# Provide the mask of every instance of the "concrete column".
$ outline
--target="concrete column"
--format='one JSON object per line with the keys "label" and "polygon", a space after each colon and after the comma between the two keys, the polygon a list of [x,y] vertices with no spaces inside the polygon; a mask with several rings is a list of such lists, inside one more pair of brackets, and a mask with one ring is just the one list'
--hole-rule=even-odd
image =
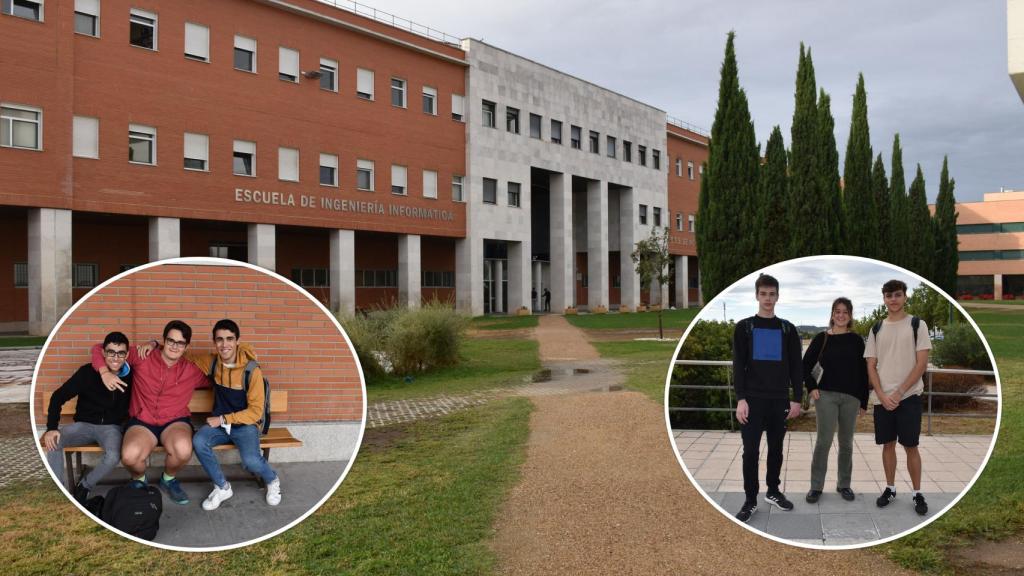
{"label": "concrete column", "polygon": [[608,306],[609,300],[609,277],[608,254],[608,192],[607,181],[587,181],[587,223],[588,273],[588,309],[593,310],[598,306]]}
{"label": "concrete column", "polygon": [[456,241],[456,305],[458,310],[476,316],[482,315],[484,311],[483,294],[483,239],[475,240],[468,236]]}
{"label": "concrete column", "polygon": [[689,295],[688,286],[689,274],[688,265],[689,257],[685,256],[675,256],[675,276],[676,304],[677,308],[689,308]]}
{"label": "concrete column", "polygon": [[180,257],[180,222],[179,218],[150,217],[149,222],[149,261],[155,261]]}
{"label": "concrete column", "polygon": [[1003,274],[994,274],[994,291],[993,295],[995,300],[1002,300],[1003,296]]}
{"label": "concrete column", "polygon": [[40,208],[28,210],[28,253],[29,331],[31,335],[43,336],[48,334],[71,305],[72,298],[71,285],[72,249],[71,210]]}
{"label": "concrete column", "polygon": [[568,174],[552,174],[549,179],[550,197],[550,246],[551,308],[553,312],[561,313],[574,303],[574,289],[575,285],[574,270],[572,203],[572,176]]}
{"label": "concrete column", "polygon": [[531,310],[535,312],[542,311],[543,305],[543,274],[542,263],[539,259],[532,262],[532,276],[531,289],[537,294],[534,299],[531,291],[531,302],[530,306]]}
{"label": "concrete column", "polygon": [[421,290],[421,236],[404,234],[398,237],[398,282],[399,304],[413,308],[419,307],[422,301]]}
{"label": "concrete column", "polygon": [[504,281],[503,283],[505,261],[501,260],[493,260],[494,267],[493,272],[495,301],[493,313],[507,313],[504,303]]}
{"label": "concrete column", "polygon": [[529,311],[531,307],[531,280],[532,274],[530,258],[531,249],[528,240],[518,242],[508,242],[507,247],[508,260],[507,261],[509,282],[508,287],[508,307],[507,312],[515,314],[522,307],[526,307]]}
{"label": "concrete column", "polygon": [[641,289],[639,276],[635,271],[635,265],[632,260],[631,256],[637,241],[637,229],[638,225],[637,212],[638,208],[635,199],[634,189],[630,188],[621,188],[619,194],[619,218],[620,276],[620,305],[629,306],[630,310],[635,311],[640,302]]}
{"label": "concrete column", "polygon": [[276,271],[276,232],[275,225],[250,223],[248,227],[248,262],[272,271]]}
{"label": "concrete column", "polygon": [[330,273],[331,310],[335,312],[350,315],[354,314],[355,308],[355,246],[353,230],[335,229],[330,232]]}
{"label": "concrete column", "polygon": [[669,287],[667,283],[663,285],[658,282],[657,279],[652,279],[652,293],[651,297],[653,302],[661,305],[663,309],[667,307],[669,300],[668,293]]}

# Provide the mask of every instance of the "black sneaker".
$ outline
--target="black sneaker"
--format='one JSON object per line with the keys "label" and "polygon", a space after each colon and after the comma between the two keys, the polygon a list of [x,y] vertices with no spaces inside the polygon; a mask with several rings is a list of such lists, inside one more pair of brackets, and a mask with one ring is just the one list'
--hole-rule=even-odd
{"label": "black sneaker", "polygon": [[736,518],[742,522],[746,523],[751,517],[757,509],[757,505],[756,501],[746,501],[740,511],[736,514]]}
{"label": "black sneaker", "polygon": [[73,491],[73,496],[75,500],[84,506],[89,496],[89,489],[84,486],[80,481],[75,487]]}
{"label": "black sneaker", "polygon": [[877,498],[876,503],[879,508],[883,508],[885,507],[896,498],[896,493],[887,487],[886,487],[883,493]]}
{"label": "black sneaker", "polygon": [[815,490],[811,489],[807,494],[805,498],[807,502],[812,504],[817,503],[822,493],[822,490]]}
{"label": "black sneaker", "polygon": [[919,515],[923,515],[927,514],[928,508],[927,504],[923,495],[919,493],[914,496],[913,501],[914,499],[915,504],[915,510]]}
{"label": "black sneaker", "polygon": [[847,501],[851,501],[855,500],[855,493],[848,487],[844,488],[838,488],[837,490],[841,495],[843,499]]}
{"label": "black sneaker", "polygon": [[781,492],[776,491],[766,493],[765,498],[767,502],[776,506],[785,511],[791,511],[794,506]]}

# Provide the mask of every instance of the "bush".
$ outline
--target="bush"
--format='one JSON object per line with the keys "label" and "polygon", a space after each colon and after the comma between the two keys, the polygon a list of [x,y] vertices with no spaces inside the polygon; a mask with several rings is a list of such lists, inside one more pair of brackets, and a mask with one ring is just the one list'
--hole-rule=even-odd
{"label": "bush", "polygon": [[351,339],[362,364],[364,372],[380,374],[389,372],[403,375],[423,372],[436,368],[458,364],[460,348],[469,319],[443,303],[433,302],[418,308],[393,308],[340,319]]}
{"label": "bush", "polygon": [[[944,333],[944,338],[935,342],[931,355],[931,361],[937,366],[947,368],[964,368],[978,370],[992,370],[989,357],[979,336],[972,326],[966,323],[959,323],[947,327]],[[985,385],[987,378],[980,375],[948,374],[932,374],[932,392],[949,392],[982,394],[987,391]],[[931,399],[933,410],[939,411],[957,409],[994,408],[994,403],[982,403],[970,397],[957,397],[935,396]]]}
{"label": "bush", "polygon": [[[732,340],[735,324],[731,322],[699,321],[692,329],[680,350],[679,359],[708,360],[732,360]],[[732,384],[729,378],[730,368],[711,366],[676,366],[673,371],[671,384],[719,386]],[[669,396],[669,407],[706,407],[729,408],[731,391],[725,390],[671,389]],[[675,429],[728,429],[733,416],[733,412],[688,412],[670,411],[671,426]]]}

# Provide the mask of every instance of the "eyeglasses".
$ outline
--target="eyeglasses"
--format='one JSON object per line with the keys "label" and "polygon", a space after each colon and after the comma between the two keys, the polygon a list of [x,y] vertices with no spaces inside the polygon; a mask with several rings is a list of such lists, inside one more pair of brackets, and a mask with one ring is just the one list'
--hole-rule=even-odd
{"label": "eyeglasses", "polygon": [[125,359],[129,353],[126,351],[106,350],[106,348],[103,352],[104,356],[110,358]]}
{"label": "eyeglasses", "polygon": [[175,340],[170,338],[166,338],[165,341],[167,347],[170,348],[179,348],[177,349],[184,348],[189,343],[185,341]]}

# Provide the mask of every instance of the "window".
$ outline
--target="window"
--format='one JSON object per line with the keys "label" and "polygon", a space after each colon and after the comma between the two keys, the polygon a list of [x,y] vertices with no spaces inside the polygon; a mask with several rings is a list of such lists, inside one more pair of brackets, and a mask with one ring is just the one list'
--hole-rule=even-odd
{"label": "window", "polygon": [[129,162],[133,163],[155,165],[156,163],[156,129],[153,127],[134,124],[129,124]]}
{"label": "window", "polygon": [[3,13],[6,14],[36,21],[43,21],[43,0],[3,0]]}
{"label": "window", "polygon": [[391,190],[393,194],[402,195],[406,195],[407,181],[407,167],[396,165],[391,165]]}
{"label": "window", "polygon": [[320,81],[320,89],[336,92],[338,91],[337,76],[338,63],[333,60],[321,57],[319,70],[321,74],[319,81]]}
{"label": "window", "polygon": [[292,281],[301,286],[318,288],[329,287],[329,276],[327,268],[293,268],[291,271],[291,277]]}
{"label": "window", "polygon": [[652,159],[653,169],[660,170],[660,151],[655,148],[652,152]]}
{"label": "window", "polygon": [[422,89],[422,102],[423,112],[432,115],[437,115],[437,91],[435,88],[424,86]]}
{"label": "window", "polygon": [[81,34],[98,37],[99,35],[99,0],[75,0],[75,32]]}
{"label": "window", "polygon": [[404,108],[406,107],[406,81],[398,78],[391,78],[391,104],[394,106]]}
{"label": "window", "polygon": [[550,142],[557,144],[562,144],[562,122],[557,120],[552,119],[550,125],[551,126],[550,133]]}
{"label": "window", "polygon": [[245,244],[228,242],[209,243],[209,256],[242,261],[246,260],[247,252],[247,248]]}
{"label": "window", "polygon": [[300,70],[299,61],[299,54],[297,51],[283,47],[279,47],[279,79],[285,81],[297,83]]}
{"label": "window", "polygon": [[459,175],[452,175],[452,201],[462,202],[464,201],[463,176]]}
{"label": "window", "polygon": [[595,131],[589,131],[589,148],[590,152],[595,154],[599,153],[599,133]]}
{"label": "window", "polygon": [[638,152],[638,158],[640,166],[646,166],[646,147],[639,144],[637,148]]}
{"label": "window", "polygon": [[236,175],[255,176],[256,158],[256,145],[254,142],[235,140],[233,143],[233,173]]}
{"label": "window", "polygon": [[208,171],[208,136],[203,134],[184,133],[184,168],[190,170]]}
{"label": "window", "polygon": [[357,189],[370,191],[374,191],[374,162],[367,160],[357,160]]}
{"label": "window", "polygon": [[581,149],[581,128],[577,126],[571,125],[571,133],[570,137],[571,141],[571,147],[575,149]]}
{"label": "window", "polygon": [[616,158],[617,151],[616,148],[617,142],[616,138],[611,136],[606,136],[606,155],[611,158]]}
{"label": "window", "polygon": [[92,288],[96,286],[98,282],[98,264],[90,264],[74,263],[72,267],[72,288]]}
{"label": "window", "polygon": [[374,100],[374,71],[358,68],[357,71],[357,96],[363,99],[370,100]]}
{"label": "window", "polygon": [[437,172],[430,170],[423,170],[423,194],[424,198],[430,198],[437,199]]}
{"label": "window", "polygon": [[234,38],[234,46],[233,65],[235,69],[254,73],[257,71],[256,62],[257,41],[253,39],[236,35]]}
{"label": "window", "polygon": [[464,113],[464,98],[462,95],[452,94],[451,101],[451,113],[452,119],[461,122],[463,121]]}
{"label": "window", "polygon": [[497,182],[495,179],[483,178],[483,203],[496,204]]}
{"label": "window", "polygon": [[423,271],[422,274],[421,286],[424,288],[454,288],[455,284],[454,280],[455,276],[453,271]]}
{"label": "window", "polygon": [[642,226],[647,224],[647,205],[643,204],[639,204],[639,222]]}
{"label": "window", "polygon": [[98,140],[99,120],[95,118],[78,116],[74,116],[73,121],[73,156],[87,158],[99,158],[98,145]]}
{"label": "window", "polygon": [[695,216],[694,214],[690,214],[689,216],[688,214],[688,231],[691,232],[695,232]]}
{"label": "window", "polygon": [[653,225],[656,227],[661,227],[661,207],[652,207],[653,217]]}
{"label": "window", "polygon": [[623,160],[626,162],[632,162],[632,142],[623,140]]}
{"label": "window", "polygon": [[397,287],[397,270],[358,270],[357,268],[355,277],[356,287],[371,288],[380,288]]}
{"label": "window", "polygon": [[683,225],[682,213],[677,212],[675,217],[676,227],[677,231],[681,231],[680,232],[684,230]]}
{"label": "window", "polygon": [[299,181],[299,150],[285,147],[279,147],[278,155],[279,165],[279,180],[297,182]]}
{"label": "window", "polygon": [[324,153],[320,153],[319,158],[319,181],[321,185],[336,187],[338,186],[338,156]]}
{"label": "window", "polygon": [[506,107],[506,128],[508,132],[519,134],[520,130],[519,119],[520,110],[512,107]]}
{"label": "window", "polygon": [[28,266],[27,262],[16,262],[14,265],[14,287],[19,288],[27,288],[29,284],[28,277]]}
{"label": "window", "polygon": [[541,131],[542,117],[538,115],[532,113],[529,115],[530,129],[530,137],[532,138],[541,139]]}
{"label": "window", "polygon": [[199,61],[209,62],[209,28],[202,25],[186,22],[185,25],[185,43],[184,54],[186,58]]}
{"label": "window", "polygon": [[520,207],[520,195],[521,187],[519,183],[513,182],[508,182],[507,195],[508,205],[514,207]]}
{"label": "window", "polygon": [[682,158],[678,157],[675,162],[675,168],[676,174],[678,177],[682,177]]}
{"label": "window", "polygon": [[130,44],[135,46],[152,50],[157,50],[157,14],[137,9],[130,9]]}
{"label": "window", "polygon": [[484,100],[482,103],[482,123],[484,127],[496,128],[496,105],[492,102]]}
{"label": "window", "polygon": [[701,177],[702,175],[703,177],[704,169],[704,164],[702,164],[698,167],[698,171]]}
{"label": "window", "polygon": [[687,175],[688,179],[693,180],[694,180],[694,165],[692,161],[688,161],[687,164]]}

